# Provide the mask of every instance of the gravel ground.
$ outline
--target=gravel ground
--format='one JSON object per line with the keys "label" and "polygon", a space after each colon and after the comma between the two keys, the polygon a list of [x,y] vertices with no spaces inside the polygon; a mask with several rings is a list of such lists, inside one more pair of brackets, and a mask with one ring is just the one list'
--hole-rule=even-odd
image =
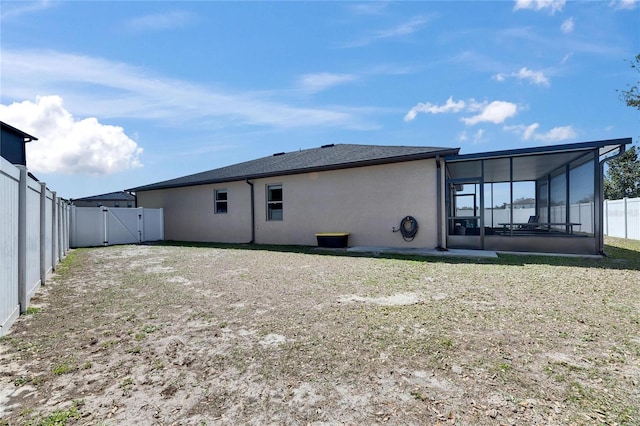
{"label": "gravel ground", "polygon": [[379,258],[302,249],[295,251],[232,247],[160,246],[123,246],[73,250],[50,281],[39,290],[27,315],[21,316],[0,343],[0,424],[172,425],[213,424],[433,424],[484,425],[513,424],[640,424],[640,250],[618,248],[615,255],[605,259],[569,259],[505,256],[492,260],[428,258]]}

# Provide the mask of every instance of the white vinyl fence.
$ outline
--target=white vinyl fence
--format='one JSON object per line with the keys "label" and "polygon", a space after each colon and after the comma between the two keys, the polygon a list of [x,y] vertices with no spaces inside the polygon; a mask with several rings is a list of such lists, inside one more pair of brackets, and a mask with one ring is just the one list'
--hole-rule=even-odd
{"label": "white vinyl fence", "polygon": [[[505,223],[527,223],[530,217],[536,215],[536,208],[519,208],[513,209],[513,220],[511,220],[511,209],[507,208],[484,209],[484,220],[485,226],[492,227],[498,227]],[[570,211],[572,220],[580,224],[573,227],[573,232],[593,233],[593,203],[582,203],[580,204],[571,204]],[[550,222],[564,222],[566,215],[566,207],[551,207],[551,218]],[[470,216],[474,213],[472,209],[460,209],[455,213],[459,216]],[[543,223],[547,222],[546,217],[541,217],[539,221]]]}
{"label": "white vinyl fence", "polygon": [[640,240],[640,198],[626,198],[619,200],[605,200],[604,205],[604,234],[609,236],[630,239]]}
{"label": "white vinyl fence", "polygon": [[39,182],[29,175],[26,167],[13,165],[0,156],[0,336],[4,335],[20,313],[25,313],[31,298],[40,285],[44,285],[47,274],[53,271],[69,249],[69,204],[47,188],[45,183]]}
{"label": "white vinyl fence", "polygon": [[133,244],[151,241],[158,241],[164,239],[163,209],[133,208],[83,207],[71,206],[71,247],[90,247],[123,244]]}

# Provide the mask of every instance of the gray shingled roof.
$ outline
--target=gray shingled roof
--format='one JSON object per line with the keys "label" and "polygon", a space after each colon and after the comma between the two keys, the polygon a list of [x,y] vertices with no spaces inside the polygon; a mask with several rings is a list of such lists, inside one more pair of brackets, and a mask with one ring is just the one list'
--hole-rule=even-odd
{"label": "gray shingled roof", "polygon": [[432,158],[438,154],[442,156],[449,155],[457,155],[459,148],[403,146],[390,146],[343,144],[324,145],[323,147],[278,154],[174,179],[129,189],[136,192],[142,191],[236,181],[240,180],[287,175],[317,171],[331,170]]}
{"label": "gray shingled roof", "polygon": [[118,191],[120,192],[115,192],[104,194],[74,199],[74,201],[107,201],[105,200],[114,201],[131,201],[136,200],[134,196],[124,191]]}

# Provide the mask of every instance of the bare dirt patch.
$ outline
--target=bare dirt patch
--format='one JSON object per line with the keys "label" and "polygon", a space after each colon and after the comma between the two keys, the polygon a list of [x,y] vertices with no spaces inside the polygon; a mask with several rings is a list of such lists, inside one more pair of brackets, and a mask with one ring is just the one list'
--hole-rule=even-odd
{"label": "bare dirt patch", "polygon": [[64,424],[421,424],[640,424],[640,255],[627,249],[628,259],[563,259],[508,256],[495,260],[395,259],[233,248],[150,246],[120,246],[73,251],[54,277],[33,299],[34,312],[20,317],[0,343],[0,424],[41,424],[57,415]]}

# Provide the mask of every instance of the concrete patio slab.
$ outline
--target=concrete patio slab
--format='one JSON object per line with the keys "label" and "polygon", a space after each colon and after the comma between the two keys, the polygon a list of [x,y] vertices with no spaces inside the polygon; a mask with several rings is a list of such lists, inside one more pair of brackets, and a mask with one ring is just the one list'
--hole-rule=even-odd
{"label": "concrete patio slab", "polygon": [[498,256],[495,251],[458,249],[451,249],[443,251],[435,249],[419,248],[402,248],[380,247],[349,247],[346,252],[363,253],[386,254],[401,254],[406,255],[429,256],[454,257],[469,257],[492,258],[497,258]]}

